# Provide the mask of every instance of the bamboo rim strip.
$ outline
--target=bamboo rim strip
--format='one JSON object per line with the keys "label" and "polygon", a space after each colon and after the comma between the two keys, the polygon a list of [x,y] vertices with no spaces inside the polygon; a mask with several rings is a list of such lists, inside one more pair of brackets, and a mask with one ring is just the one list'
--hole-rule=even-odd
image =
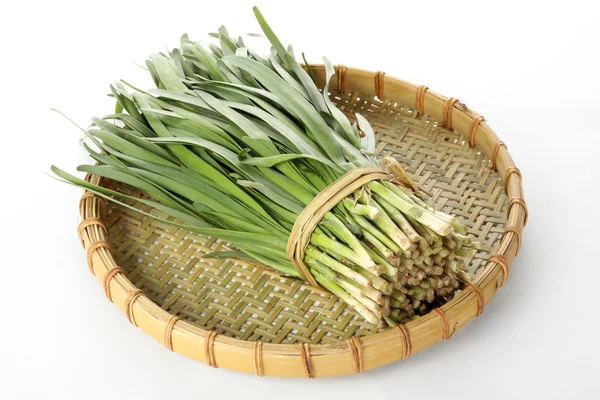
{"label": "bamboo rim strip", "polygon": [[[375,94],[380,98],[415,108],[421,116],[425,114],[464,135],[471,147],[476,147],[491,159],[491,166],[496,169],[504,180],[509,203],[507,213],[507,229],[492,255],[470,285],[437,310],[403,325],[351,341],[341,341],[337,344],[295,345],[263,343],[257,347],[254,343],[218,335],[213,331],[207,331],[177,318],[154,303],[130,282],[114,260],[103,220],[106,216],[106,201],[88,192],[80,200],[80,213],[83,220],[79,230],[83,246],[87,250],[89,267],[105,290],[106,294],[128,318],[131,323],[140,328],[168,349],[213,366],[255,374],[291,377],[319,377],[351,374],[385,365],[407,357],[449,337],[482,312],[487,304],[506,280],[510,265],[518,251],[523,228],[527,220],[527,208],[524,198],[521,175],[507,149],[482,117],[454,98],[447,98],[428,89],[378,72],[340,66],[336,68],[337,77],[332,80],[332,93],[341,88],[345,91]],[[321,65],[311,65],[317,81],[322,88],[325,77],[325,68]],[[92,175],[85,178],[96,184],[103,184],[100,177]]]}

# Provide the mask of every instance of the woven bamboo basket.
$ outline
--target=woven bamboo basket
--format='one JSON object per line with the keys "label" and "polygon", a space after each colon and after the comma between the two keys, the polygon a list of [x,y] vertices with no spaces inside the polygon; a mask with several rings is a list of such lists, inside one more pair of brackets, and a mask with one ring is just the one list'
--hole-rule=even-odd
{"label": "woven bamboo basket", "polygon": [[[108,299],[116,304],[131,322],[168,349],[210,365],[254,374],[312,378],[357,373],[403,359],[451,336],[483,311],[485,306],[507,279],[511,262],[519,251],[522,230],[527,220],[527,209],[523,194],[521,176],[505,146],[481,117],[456,99],[444,97],[428,89],[386,75],[339,65],[332,83],[331,96],[339,108],[351,118],[358,111],[369,120],[376,131],[378,156],[394,156],[403,164],[411,177],[429,196],[428,202],[436,208],[460,217],[472,236],[485,246],[470,261],[470,273],[475,274],[475,279],[446,304],[430,313],[406,324],[382,330],[358,317],[351,309],[333,295],[295,280],[281,278],[278,274],[261,266],[239,260],[203,259],[203,254],[227,249],[227,243],[214,238],[201,236],[161,223],[86,192],[80,202],[81,223],[78,232],[86,250],[89,268],[103,287]],[[89,174],[87,179],[140,197],[141,193]],[[322,87],[325,76],[323,65],[313,65],[318,84]]]}

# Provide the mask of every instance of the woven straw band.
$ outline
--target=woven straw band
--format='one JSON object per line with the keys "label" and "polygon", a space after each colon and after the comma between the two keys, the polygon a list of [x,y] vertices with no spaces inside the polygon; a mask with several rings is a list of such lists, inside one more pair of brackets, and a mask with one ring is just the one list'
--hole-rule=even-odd
{"label": "woven straw band", "polygon": [[174,327],[176,323],[179,319],[180,318],[175,315],[171,315],[171,316],[167,322],[165,329],[164,336],[164,343],[167,349],[173,352],[172,334]]}
{"label": "woven straw band", "polygon": [[510,167],[505,171],[504,180],[504,189],[505,193],[508,193],[508,184],[509,178],[512,174],[516,174],[522,181],[522,176],[520,170],[516,167]]}
{"label": "woven straw band", "polygon": [[304,343],[299,345],[300,348],[301,358],[305,373],[308,378],[315,378],[315,376],[311,360],[311,356],[310,349],[308,344]]}
{"label": "woven straw band", "polygon": [[214,350],[214,342],[217,335],[217,331],[211,331],[205,339],[205,353],[206,361],[208,365],[214,368],[218,368],[215,357]]}
{"label": "woven straw band", "polygon": [[93,243],[88,247],[87,252],[87,258],[88,266],[92,274],[95,275],[94,266],[92,260],[92,256],[95,251],[101,248],[107,249],[108,251],[112,253],[112,246],[106,241],[101,240]]}
{"label": "woven straw band", "polygon": [[357,374],[363,371],[362,345],[359,337],[352,337],[346,341],[347,345],[348,345],[353,362],[353,374]]}
{"label": "woven straw band", "polygon": [[137,327],[138,326],[135,320],[135,317],[133,311],[133,306],[135,302],[140,296],[144,295],[143,290],[139,289],[135,289],[130,291],[127,296],[125,302],[126,314],[128,319],[131,324]]}
{"label": "woven straw band", "polygon": [[473,148],[474,146],[475,148],[475,136],[477,129],[481,123],[481,122],[485,121],[484,117],[482,116],[477,116],[474,120],[472,125],[471,128],[469,136],[469,147]]}
{"label": "woven straw band", "polygon": [[476,317],[480,316],[483,312],[484,306],[485,306],[483,294],[480,288],[476,285],[472,283],[467,286],[465,290],[470,289],[474,293],[477,300],[478,307],[477,310]]}
{"label": "woven straw band", "polygon": [[104,276],[103,281],[103,285],[106,297],[107,297],[110,302],[113,302],[111,291],[110,284],[112,280],[116,274],[121,273],[125,274],[125,273],[124,269],[119,266],[115,266],[107,271]]}
{"label": "woven straw band", "polygon": [[106,217],[108,209],[107,201],[103,198],[98,196],[91,192],[85,191],[80,200],[79,205],[80,213],[83,217],[84,216],[83,209],[84,208],[86,199],[97,199],[99,203],[100,205],[101,203],[103,214],[101,211],[100,214],[101,216]]}
{"label": "woven straw band", "polygon": [[492,153],[491,168],[495,170],[497,169],[496,166],[496,161],[498,153],[501,147],[507,148],[504,142],[500,141],[498,141],[495,145],[495,146]]}
{"label": "woven straw band", "polygon": [[309,282],[312,286],[319,287],[315,279],[304,262],[305,251],[310,241],[311,235],[323,217],[342,200],[368,182],[375,180],[391,180],[394,178],[377,167],[359,167],[347,173],[331,184],[317,195],[304,209],[298,217],[292,229],[287,243],[286,250],[288,256],[292,264],[305,281]]}
{"label": "woven straw band", "polygon": [[253,348],[253,359],[255,372],[257,376],[264,376],[264,368],[262,358],[262,352],[263,342],[259,341],[254,343]]}
{"label": "woven straw band", "polygon": [[524,226],[526,226],[528,221],[528,209],[526,203],[524,199],[520,197],[516,197],[518,198],[512,198],[510,202],[509,203],[507,211],[507,215],[511,215],[510,214],[511,209],[514,204],[518,204],[522,206],[525,212],[524,222]]}
{"label": "woven straw band", "polygon": [[501,266],[501,267],[503,271],[503,279],[499,287],[502,287],[505,283],[508,277],[510,270],[510,265],[508,261],[505,256],[498,254],[494,254],[488,258],[488,262],[492,263],[496,263]]}
{"label": "woven straw band", "polygon": [[444,104],[443,111],[443,122],[449,132],[453,130],[452,123],[452,114],[455,104],[459,102],[460,101],[456,98],[449,97]]}
{"label": "woven straw band", "polygon": [[442,327],[442,339],[445,340],[449,339],[452,335],[450,331],[450,326],[448,321],[447,316],[443,309],[439,308],[434,308],[436,309],[431,310],[436,313],[440,318]]}
{"label": "woven straw band", "polygon": [[345,86],[346,80],[347,68],[345,65],[341,64],[338,66],[337,79],[337,84],[338,92],[343,93],[345,92]]}
{"label": "woven straw band", "polygon": [[415,193],[420,193],[420,189],[409,177],[404,169],[401,165],[395,158],[387,156],[388,157],[384,157],[384,163],[390,172],[393,176],[394,180],[398,182],[404,186],[410,189]]}
{"label": "woven straw band", "polygon": [[401,324],[396,326],[396,328],[398,331],[400,335],[402,341],[403,353],[401,358],[406,359],[411,355],[412,351],[412,343],[410,337],[409,331],[408,330],[404,324]]}
{"label": "woven straw band", "polygon": [[383,100],[384,96],[384,80],[385,72],[381,71],[377,71],[374,78],[374,85],[376,96],[380,99],[378,100]]}
{"label": "woven straw band", "polygon": [[78,228],[78,235],[82,244],[83,247],[84,245],[83,234],[84,231],[87,227],[96,225],[103,229],[105,234],[108,234],[108,229],[104,221],[98,218],[88,218],[83,220],[82,221]]}
{"label": "woven straw band", "polygon": [[423,116],[425,112],[424,109],[424,103],[425,95],[426,91],[430,88],[424,85],[420,85],[417,91],[416,100],[416,105],[418,116]]}
{"label": "woven straw band", "polygon": [[511,232],[512,233],[516,236],[517,240],[517,248],[515,254],[515,256],[518,255],[520,249],[521,243],[521,234],[517,227],[512,226],[508,226],[505,230],[503,236],[507,233]]}

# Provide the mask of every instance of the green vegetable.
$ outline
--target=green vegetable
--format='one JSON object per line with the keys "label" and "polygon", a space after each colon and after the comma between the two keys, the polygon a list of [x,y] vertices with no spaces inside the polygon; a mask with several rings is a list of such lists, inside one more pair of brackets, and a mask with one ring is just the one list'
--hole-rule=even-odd
{"label": "green vegetable", "polygon": [[[167,54],[152,54],[146,64],[157,88],[145,91],[128,84],[114,84],[110,89],[117,102],[114,115],[93,119],[93,126],[84,132],[97,149],[84,145],[98,165],[82,165],[77,169],[136,187],[149,197],[139,201],[146,207],[142,214],[154,216],[153,209],[174,217],[181,222],[161,221],[230,242],[239,250],[206,256],[228,256],[261,262],[289,277],[301,278],[287,257],[286,245],[293,224],[306,205],[328,185],[355,167],[375,165],[375,133],[365,118],[357,114],[358,129],[328,98],[328,85],[335,72],[329,60],[324,59],[326,75],[324,91],[317,88],[313,71],[307,66],[308,73],[295,61],[291,48],[282,44],[256,7],[257,20],[273,47],[269,56],[259,56],[222,27],[213,36],[219,40],[207,48],[183,35],[180,47]],[[381,325],[401,323],[427,311],[452,296],[461,281],[469,281],[465,265],[457,256],[471,257],[478,245],[465,235],[467,229],[452,217],[436,211],[410,192],[389,182],[372,181],[341,202],[325,216],[313,233],[306,251],[305,262],[318,283],[350,305],[367,321]],[[53,166],[52,171],[61,179],[130,208],[124,201],[130,196],[91,184]]]}

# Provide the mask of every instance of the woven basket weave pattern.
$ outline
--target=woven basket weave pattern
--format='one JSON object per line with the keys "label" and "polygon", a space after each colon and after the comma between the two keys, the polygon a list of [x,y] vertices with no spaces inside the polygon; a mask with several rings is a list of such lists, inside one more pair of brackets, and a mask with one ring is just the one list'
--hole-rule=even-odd
{"label": "woven basket weave pattern", "polygon": [[[380,330],[356,316],[350,308],[330,294],[308,286],[297,280],[285,279],[261,266],[233,260],[202,259],[203,254],[227,249],[222,241],[193,234],[160,222],[123,207],[111,205],[108,211],[104,200],[87,193],[82,197],[80,235],[88,256],[88,265],[103,287],[108,298],[122,310],[133,325],[138,326],[167,348],[210,365],[263,375],[310,377],[357,373],[407,357],[451,336],[457,330],[482,313],[486,304],[508,277],[510,265],[520,246],[522,229],[527,219],[527,209],[523,196],[520,174],[506,148],[481,117],[456,100],[383,74],[340,67],[331,89],[334,102],[352,119],[357,111],[371,122],[377,134],[377,156],[394,156],[402,162],[411,176],[429,196],[428,202],[436,208],[460,217],[472,236],[485,245],[470,262],[470,272],[477,274],[475,280],[447,304],[416,320],[392,329]],[[325,76],[323,66],[312,66],[318,81],[321,85]],[[140,193],[127,186],[116,185],[116,189],[140,197]],[[115,185],[96,176],[87,176],[94,184]]]}

